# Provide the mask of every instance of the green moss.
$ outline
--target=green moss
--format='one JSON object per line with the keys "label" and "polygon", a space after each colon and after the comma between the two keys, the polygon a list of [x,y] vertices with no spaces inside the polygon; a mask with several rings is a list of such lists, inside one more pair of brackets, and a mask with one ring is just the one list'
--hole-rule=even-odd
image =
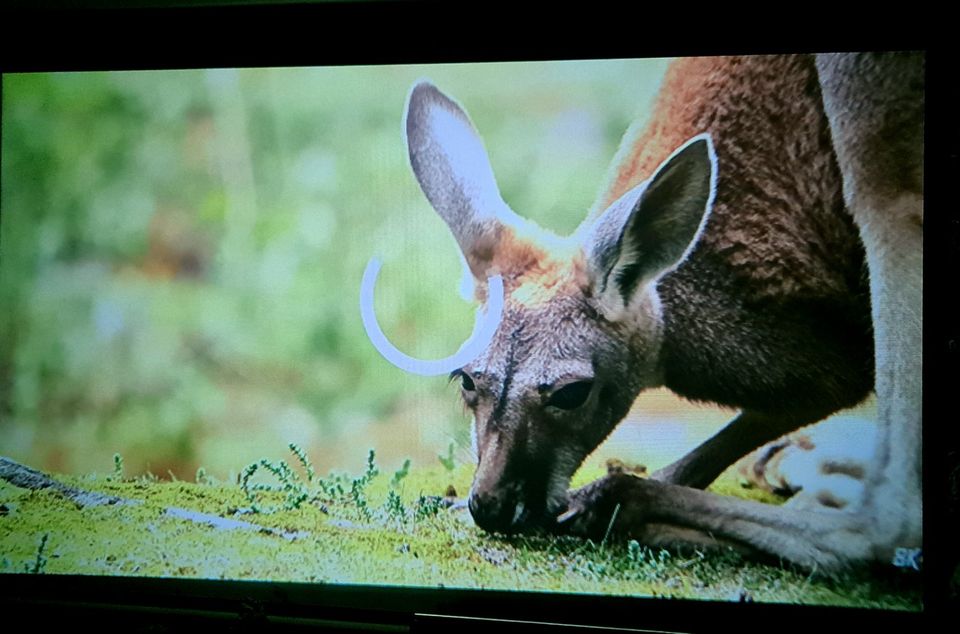
{"label": "green moss", "polygon": [[[42,555],[46,560],[42,572],[59,573],[220,578],[484,588],[784,602],[818,603],[917,610],[921,604],[919,588],[906,590],[862,575],[838,578],[812,577],[781,567],[743,561],[736,554],[671,553],[650,550],[634,542],[599,545],[577,539],[529,536],[506,538],[488,535],[475,527],[464,510],[444,509],[418,517],[412,512],[420,496],[443,496],[451,486],[462,496],[469,487],[471,467],[461,466],[450,472],[440,465],[429,469],[411,469],[406,477],[391,487],[392,473],[377,475],[364,490],[371,511],[369,519],[349,508],[349,500],[329,505],[305,504],[295,511],[251,513],[248,500],[238,485],[150,481],[119,481],[102,477],[59,478],[67,484],[137,502],[80,508],[52,491],[27,491],[0,482],[0,501],[7,510],[0,520],[4,572],[22,572],[36,565],[40,540],[47,535]],[[169,506],[243,522],[269,530],[217,528],[201,521],[189,521],[166,513]],[[400,518],[387,511],[391,491],[409,513]],[[265,493],[267,503],[282,503],[283,493]]]}

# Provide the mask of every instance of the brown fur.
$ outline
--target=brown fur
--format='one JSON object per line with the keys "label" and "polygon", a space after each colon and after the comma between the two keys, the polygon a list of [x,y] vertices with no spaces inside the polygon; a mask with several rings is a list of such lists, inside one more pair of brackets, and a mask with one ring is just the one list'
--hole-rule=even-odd
{"label": "brown fur", "polygon": [[[665,331],[662,355],[666,386],[688,398],[713,402],[806,423],[863,400],[872,386],[872,353],[866,268],[858,231],[844,205],[841,176],[836,163],[813,59],[808,56],[683,58],[669,68],[653,116],[643,130],[630,132],[621,151],[618,168],[601,206],[644,179],[680,142],[705,130],[713,138],[718,164],[717,194],[703,234],[687,260],[657,286],[664,306]],[[766,422],[761,426],[771,432],[779,426]]]}
{"label": "brown fur", "polygon": [[667,73],[650,123],[623,147],[620,166],[598,208],[605,208],[615,199],[650,176],[655,168],[676,148],[695,134],[710,132],[720,165],[717,195],[708,225],[697,249],[719,254],[742,285],[740,290],[759,298],[846,296],[857,281],[863,258],[856,229],[844,208],[839,170],[834,159],[827,122],[823,113],[816,69],[810,56],[688,58],[676,61]]}
{"label": "brown fur", "polygon": [[[580,296],[588,285],[586,266],[581,250],[569,241],[563,240],[529,222],[520,227],[501,227],[497,241],[497,249],[493,252],[487,271],[499,273],[504,278],[506,301],[530,309],[547,304],[558,296]],[[477,300],[486,301],[486,289],[484,285],[477,285]]]}

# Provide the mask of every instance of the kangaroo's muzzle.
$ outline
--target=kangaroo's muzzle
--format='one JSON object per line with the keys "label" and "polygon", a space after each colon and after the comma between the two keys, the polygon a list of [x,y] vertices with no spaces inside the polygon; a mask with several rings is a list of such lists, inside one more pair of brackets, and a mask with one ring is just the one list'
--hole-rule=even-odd
{"label": "kangaroo's muzzle", "polygon": [[510,534],[518,531],[525,525],[530,516],[528,507],[517,495],[516,487],[505,487],[499,490],[494,490],[484,493],[472,493],[468,501],[468,507],[475,522],[484,531]]}

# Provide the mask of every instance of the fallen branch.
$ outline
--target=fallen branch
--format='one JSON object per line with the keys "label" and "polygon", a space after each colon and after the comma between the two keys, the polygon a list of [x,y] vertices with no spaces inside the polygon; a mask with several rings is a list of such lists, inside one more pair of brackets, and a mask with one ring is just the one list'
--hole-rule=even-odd
{"label": "fallen branch", "polygon": [[62,484],[44,473],[21,464],[6,457],[0,457],[0,477],[16,487],[32,490],[52,489],[74,502],[81,507],[97,506],[109,504],[128,504],[136,501],[83,490],[78,488]]}
{"label": "fallen branch", "polygon": [[[64,496],[81,508],[106,505],[141,505],[143,501],[98,493],[63,484],[55,480],[45,473],[26,466],[8,458],[0,456],[0,478],[17,487],[32,490],[50,489]],[[292,540],[310,536],[306,531],[285,531],[238,520],[234,520],[179,507],[165,507],[163,512],[166,516],[206,525],[218,530],[251,530]]]}

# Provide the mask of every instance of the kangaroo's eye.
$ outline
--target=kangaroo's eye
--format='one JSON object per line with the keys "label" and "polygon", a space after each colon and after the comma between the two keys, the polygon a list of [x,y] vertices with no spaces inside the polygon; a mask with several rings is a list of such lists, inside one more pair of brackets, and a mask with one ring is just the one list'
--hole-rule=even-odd
{"label": "kangaroo's eye", "polygon": [[465,391],[472,392],[476,390],[475,384],[471,377],[466,373],[461,370],[458,374],[461,379],[461,386]]}
{"label": "kangaroo's eye", "polygon": [[565,410],[572,410],[582,406],[588,397],[592,388],[593,381],[580,381],[567,385],[553,393],[548,400],[546,405],[555,407]]}

